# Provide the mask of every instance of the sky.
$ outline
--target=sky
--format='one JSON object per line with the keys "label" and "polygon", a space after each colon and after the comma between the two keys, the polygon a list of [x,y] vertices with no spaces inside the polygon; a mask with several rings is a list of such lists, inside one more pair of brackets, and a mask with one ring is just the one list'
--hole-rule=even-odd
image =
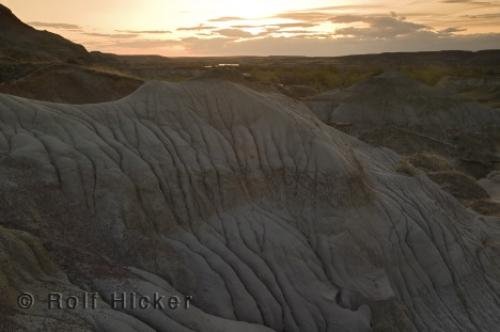
{"label": "sky", "polygon": [[379,0],[349,0],[343,1],[321,0],[223,0],[215,1],[181,0],[0,0],[21,19],[38,29],[57,33],[73,41],[84,45],[87,49],[120,54],[156,54],[167,56],[297,55],[314,56],[334,56],[354,54],[406,51],[429,51],[447,49],[474,50],[500,48],[500,0],[403,0],[399,1]]}

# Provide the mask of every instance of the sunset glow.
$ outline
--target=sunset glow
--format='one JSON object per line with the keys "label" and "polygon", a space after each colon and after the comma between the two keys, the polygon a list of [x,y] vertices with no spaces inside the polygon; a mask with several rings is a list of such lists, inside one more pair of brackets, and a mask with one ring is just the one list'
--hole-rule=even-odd
{"label": "sunset glow", "polygon": [[219,1],[159,0],[76,0],[72,1],[54,0],[5,0],[4,4],[11,8],[21,19],[37,28],[55,32],[84,45],[90,50],[128,54],[158,54],[170,56],[303,54],[308,55],[333,55],[387,51],[422,50],[434,50],[440,47],[467,49],[491,48],[499,41],[500,27],[500,1],[437,0],[429,1],[387,1],[359,0],[355,1],[295,0],[256,0],[249,2],[223,0]]}

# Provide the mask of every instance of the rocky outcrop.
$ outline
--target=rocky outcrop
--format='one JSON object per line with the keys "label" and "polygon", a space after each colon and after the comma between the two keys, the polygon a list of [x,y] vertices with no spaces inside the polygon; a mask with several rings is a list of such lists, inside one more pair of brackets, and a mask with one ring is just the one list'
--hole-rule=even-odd
{"label": "rocky outcrop", "polygon": [[[38,294],[63,286],[70,291],[86,290],[98,293],[102,311],[61,311],[54,329],[77,325],[80,329],[134,331],[359,331],[379,330],[462,331],[493,331],[500,323],[499,220],[479,215],[467,209],[423,174],[409,175],[396,171],[401,157],[388,149],[374,148],[319,121],[306,106],[281,96],[259,93],[237,85],[213,80],[178,83],[147,83],[129,97],[110,103],[87,105],[67,105],[39,102],[0,94],[0,235],[21,237],[43,244],[12,252],[12,246],[0,246],[2,257],[18,257],[23,269],[30,269],[29,276],[52,275],[53,283],[43,285],[41,276],[10,289],[14,299],[21,290]],[[193,299],[190,309],[141,310],[130,308],[111,308],[110,293],[133,291],[142,295],[157,292]],[[8,302],[2,320],[29,330],[43,327],[46,321],[39,309],[23,310]],[[22,269],[10,269],[9,280],[21,279]]]}

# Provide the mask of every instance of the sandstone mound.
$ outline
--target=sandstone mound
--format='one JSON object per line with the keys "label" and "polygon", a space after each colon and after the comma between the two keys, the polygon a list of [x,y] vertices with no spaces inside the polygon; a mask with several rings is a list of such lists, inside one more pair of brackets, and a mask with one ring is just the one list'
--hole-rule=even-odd
{"label": "sandstone mound", "polygon": [[335,91],[312,98],[307,102],[312,110],[324,121],[373,144],[386,146],[404,154],[410,154],[426,152],[434,152],[452,158],[469,173],[477,177],[486,175],[500,158],[497,144],[500,140],[500,111],[458,97],[445,90],[424,85],[413,80],[397,72],[387,72],[345,90]]}
{"label": "sandstone mound", "polygon": [[[468,210],[423,175],[408,176],[395,171],[400,157],[387,149],[371,147],[320,122],[305,106],[284,97],[262,94],[234,84],[211,80],[180,83],[147,83],[130,96],[114,102],[91,105],[69,105],[45,103],[0,94],[0,212],[0,254],[12,263],[8,271],[1,267],[10,280],[26,279],[20,284],[0,281],[13,297],[23,290],[43,295],[51,285],[67,295],[82,289],[98,292],[101,311],[64,311],[50,321],[54,329],[121,331],[333,331],[405,330],[450,331],[493,330],[500,325],[499,219],[488,219]],[[111,310],[109,294],[113,291],[159,292],[193,297],[192,308],[185,310]],[[11,304],[0,320],[27,330],[44,327],[42,306],[22,311]],[[21,249],[5,244],[5,237]],[[8,257],[22,257],[22,263]]]}

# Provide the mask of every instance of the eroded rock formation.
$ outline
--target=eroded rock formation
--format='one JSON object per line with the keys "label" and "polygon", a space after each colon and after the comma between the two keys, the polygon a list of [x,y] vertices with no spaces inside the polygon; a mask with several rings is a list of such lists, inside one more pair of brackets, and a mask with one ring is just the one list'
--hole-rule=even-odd
{"label": "eroded rock formation", "polygon": [[[500,325],[499,220],[474,213],[422,174],[410,175],[395,171],[401,158],[390,150],[370,146],[321,122],[306,106],[281,96],[259,93],[234,84],[211,80],[180,83],[147,83],[129,97],[110,103],[77,106],[39,102],[0,94],[0,253],[2,258],[0,286],[10,294],[1,312],[3,324],[26,330],[48,326],[59,329],[118,331],[359,331],[379,330],[462,331],[491,331]],[[108,294],[115,291],[156,292],[192,296],[192,307],[187,310],[112,310]],[[39,302],[31,310],[20,310],[14,303],[17,294],[27,291],[41,297],[53,290],[68,294],[85,290],[99,293],[100,310],[49,311]]]}
{"label": "eroded rock formation", "polygon": [[500,111],[459,97],[445,89],[428,86],[411,79],[401,73],[389,71],[345,89],[332,91],[312,98],[307,102],[315,114],[326,123],[335,126],[372,144],[385,146],[403,154],[410,154],[426,152],[435,152],[454,159],[456,165],[477,177],[485,176],[500,159],[500,150],[497,143],[500,139]]}

